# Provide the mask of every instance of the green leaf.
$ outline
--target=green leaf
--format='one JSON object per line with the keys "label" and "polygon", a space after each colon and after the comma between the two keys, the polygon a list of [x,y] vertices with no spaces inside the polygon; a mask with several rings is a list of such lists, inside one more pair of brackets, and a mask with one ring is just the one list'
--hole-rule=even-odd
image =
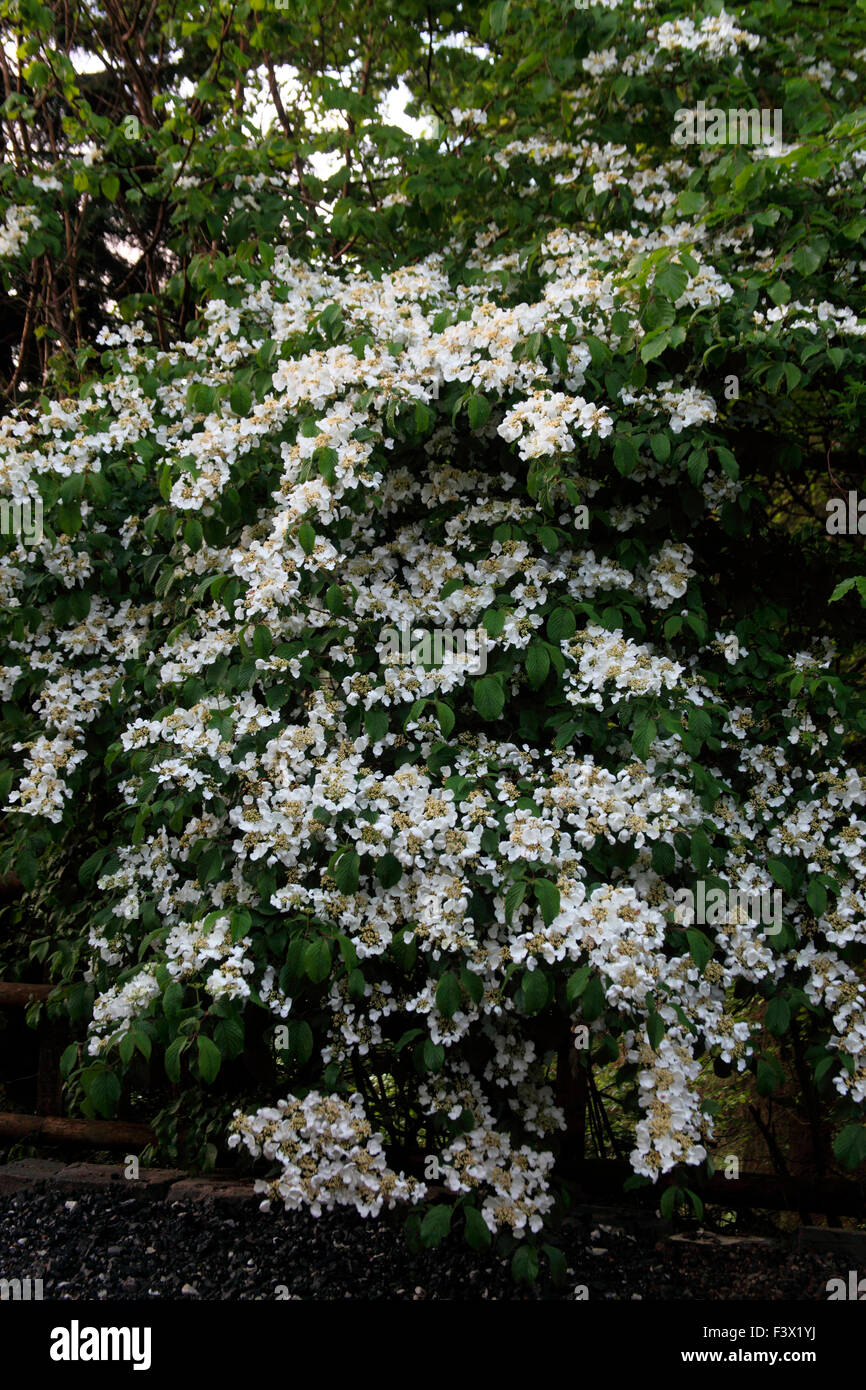
{"label": "green leaf", "polygon": [[540,907],[545,925],[549,926],[559,914],[561,909],[560,893],[556,884],[546,878],[538,878],[533,881],[533,889],[534,895]]}
{"label": "green leaf", "polygon": [[429,1209],[422,1220],[420,1231],[420,1237],[422,1245],[429,1248],[438,1246],[447,1236],[450,1230],[453,1210],[451,1206],[443,1204],[437,1204]]}
{"label": "green leaf", "polygon": [[308,944],[304,952],[304,969],[308,977],[313,983],[320,984],[329,976],[331,968],[331,952],[329,942],[322,936]]}
{"label": "green leaf", "polygon": [[306,522],[298,528],[298,541],[305,555],[310,555],[315,548],[316,534],[313,526]]}
{"label": "green leaf", "polygon": [[106,1118],[110,1118],[115,1114],[121,1094],[121,1083],[115,1072],[107,1068],[100,1068],[93,1076],[86,1088],[87,1097],[99,1114]]}
{"label": "green leaf", "polygon": [[636,755],[641,761],[645,761],[649,754],[650,750],[658,732],[656,723],[652,719],[644,718],[638,724],[632,737],[632,746]]}
{"label": "green leaf", "polygon": [[614,462],[619,472],[625,476],[629,476],[633,471],[638,461],[638,451],[632,439],[627,436],[618,436],[614,444]]}
{"label": "green leaf", "polygon": [[174,1027],[181,1012],[183,996],[183,986],[180,982],[175,980],[168,985],[162,997],[162,1005],[164,1014],[169,1023]]}
{"label": "green leaf", "polygon": [[434,706],[443,738],[448,738],[455,727],[456,717],[451,706],[442,701],[436,700]]}
{"label": "green leaf", "polygon": [[769,1096],[776,1092],[783,1083],[783,1077],[777,1062],[771,1059],[762,1057],[758,1059],[756,1071],[756,1081],[758,1093],[763,1096]]}
{"label": "green leaf", "polygon": [[491,413],[491,404],[483,394],[476,394],[469,398],[468,407],[468,415],[470,427],[474,430],[481,429],[487,422]]}
{"label": "green leaf", "polygon": [[375,871],[375,876],[382,886],[387,889],[399,882],[403,874],[403,866],[397,857],[389,852],[377,859]]}
{"label": "green leaf", "polygon": [[436,1005],[439,1012],[449,1019],[453,1017],[460,1007],[461,1001],[461,991],[459,982],[456,976],[449,971],[440,978],[436,990]]}
{"label": "green leaf", "polygon": [[537,1250],[533,1247],[524,1243],[518,1246],[514,1253],[511,1263],[511,1271],[515,1283],[530,1286],[536,1282],[539,1270],[539,1263]]}
{"label": "green leaf", "polygon": [[566,995],[569,1005],[583,994],[590,980],[592,969],[588,966],[582,966],[572,973],[568,980],[566,988]]}
{"label": "green leaf", "polygon": [[476,1207],[464,1206],[463,1211],[465,1223],[464,1236],[467,1244],[474,1250],[481,1250],[489,1247],[492,1241],[492,1234],[483,1217]]}
{"label": "green leaf", "polygon": [[781,1036],[786,1032],[790,1024],[791,1014],[790,1006],[787,1000],[778,996],[770,1000],[765,1013],[765,1020],[768,1030],[776,1036]]}
{"label": "green leaf", "polygon": [[711,853],[711,845],[706,835],[699,831],[692,835],[690,843],[690,855],[695,868],[698,874],[702,874],[708,866]]}
{"label": "green leaf", "polygon": [[549,998],[549,990],[547,977],[539,967],[534,970],[524,972],[521,982],[524,1002],[524,1008],[527,1014],[535,1014],[541,1011],[547,1005]]}
{"label": "green leaf", "polygon": [[510,924],[517,909],[525,899],[528,885],[525,879],[517,879],[509,886],[505,896],[505,922]]}
{"label": "green leaf", "polygon": [[656,1011],[652,1011],[648,1016],[646,1025],[648,1038],[652,1047],[657,1051],[665,1035],[665,1026],[664,1021]]}
{"label": "green leaf", "polygon": [[365,977],[359,969],[355,969],[350,972],[348,979],[348,991],[349,995],[353,1000],[358,1001],[365,997],[366,991]]}
{"label": "green leaf", "polygon": [[812,276],[822,264],[827,252],[827,242],[821,238],[811,243],[799,246],[792,255],[792,262],[796,270],[802,275],[808,277]]}
{"label": "green leaf", "polygon": [[499,718],[503,711],[505,703],[505,696],[503,687],[500,682],[492,676],[485,676],[475,681],[473,692],[473,702],[476,709],[484,720],[494,720]]}
{"label": "green leaf", "polygon": [[535,642],[527,649],[525,655],[525,662],[528,679],[534,689],[540,688],[546,680],[550,667],[550,657],[546,648],[540,643]]}
{"label": "green leaf", "polygon": [[670,343],[670,330],[666,328],[659,333],[647,337],[642,344],[640,351],[641,360],[646,363],[661,355]]}
{"label": "green leaf", "polygon": [[382,742],[388,733],[389,721],[387,710],[380,708],[374,708],[366,712],[364,718],[364,728],[372,744]]}
{"label": "green leaf", "polygon": [[808,886],[806,894],[807,903],[817,918],[823,916],[827,907],[828,898],[826,888],[816,880],[812,880]]}
{"label": "green leaf", "polygon": [[241,383],[236,383],[231,390],[229,400],[232,411],[239,417],[246,417],[249,413],[252,403],[252,397],[249,388]]}
{"label": "green leaf", "polygon": [[360,857],[355,850],[347,850],[337,859],[333,872],[339,891],[344,894],[349,895],[357,891],[359,882]]}
{"label": "green leaf", "polygon": [[687,462],[687,471],[690,479],[697,488],[702,481],[708,465],[708,455],[706,449],[696,449],[691,452]]}
{"label": "green leaf", "polygon": [[200,856],[197,863],[197,876],[199,884],[204,888],[210,883],[219,879],[223,868],[222,851],[219,845],[211,843]]}
{"label": "green leaf", "polygon": [[853,1123],[845,1126],[836,1137],[833,1143],[833,1154],[847,1171],[852,1171],[866,1160],[866,1125]]}
{"label": "green leaf", "polygon": [[203,1080],[207,1083],[213,1082],[219,1072],[222,1061],[222,1056],[220,1050],[210,1038],[203,1034],[199,1034],[197,1040],[199,1072]]}
{"label": "green leaf", "polygon": [[674,847],[664,841],[658,841],[653,845],[652,854],[652,864],[654,869],[660,876],[665,877],[671,874],[675,868],[676,858]]}
{"label": "green leaf", "polygon": [[214,1031],[214,1041],[217,1045],[222,1055],[232,1059],[240,1055],[244,1047],[245,1033],[243,1021],[236,1017],[230,1016],[219,1020]]}
{"label": "green leaf", "polygon": [[428,1037],[423,1044],[422,1053],[423,1064],[425,1069],[434,1073],[441,1071],[444,1061],[445,1051],[442,1045],[435,1043]]}
{"label": "green leaf", "polygon": [[668,262],[656,275],[653,282],[654,288],[671,300],[676,301],[684,292],[687,286],[689,278],[687,270],[682,266]]}
{"label": "green leaf", "polygon": [[665,434],[654,434],[650,440],[650,445],[654,456],[658,462],[663,463],[667,462],[670,457],[671,449],[669,437]]}
{"label": "green leaf", "polygon": [[548,638],[553,643],[559,644],[561,641],[570,639],[576,633],[576,619],[573,611],[563,607],[557,607],[548,617],[546,628]]}
{"label": "green leaf", "polygon": [[477,1005],[481,1003],[484,995],[484,987],[483,982],[479,976],[464,966],[460,971],[460,980],[463,987],[467,992],[472,1001]]}
{"label": "green leaf", "polygon": [[662,1194],[659,1204],[659,1208],[662,1216],[669,1221],[674,1215],[678,1201],[681,1195],[681,1189],[675,1184],[666,1188]]}
{"label": "green leaf", "polygon": [[686,933],[691,956],[699,970],[703,970],[712,957],[714,948],[712,943],[704,933],[694,928],[689,928]]}
{"label": "green leaf", "polygon": [[784,861],[773,858],[767,859],[767,867],[775,882],[786,892],[791,893],[793,881],[790,868]]}
{"label": "green leaf", "polygon": [[25,890],[30,891],[35,887],[37,881],[39,868],[37,859],[30,849],[26,847],[18,853],[15,863],[15,870]]}
{"label": "green leaf", "polygon": [[606,1001],[603,981],[599,975],[595,974],[590,979],[581,997],[581,1012],[583,1019],[587,1022],[592,1022],[599,1018],[605,1007]]}
{"label": "green leaf", "polygon": [[299,1065],[305,1065],[312,1055],[314,1043],[312,1030],[306,1021],[301,1021],[290,1027],[290,1049],[293,1057]]}
{"label": "green leaf", "polygon": [[167,1076],[172,1083],[178,1084],[180,1080],[180,1059],[183,1052],[188,1046],[190,1041],[189,1037],[179,1036],[170,1044],[165,1053],[164,1063]]}
{"label": "green leaf", "polygon": [[549,1262],[552,1280],[555,1286],[562,1286],[565,1282],[567,1274],[567,1267],[566,1258],[562,1250],[549,1244],[544,1244],[542,1248]]}

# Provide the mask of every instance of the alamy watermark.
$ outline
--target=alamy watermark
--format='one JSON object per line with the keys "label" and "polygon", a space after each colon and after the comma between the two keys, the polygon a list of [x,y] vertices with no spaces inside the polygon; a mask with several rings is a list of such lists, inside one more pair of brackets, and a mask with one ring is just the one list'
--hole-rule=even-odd
{"label": "alamy watermark", "polygon": [[58,1362],[83,1361],[131,1362],[134,1371],[151,1369],[152,1328],[148,1327],[131,1327],[83,1326],[74,1318],[69,1326],[57,1326],[51,1330],[50,1360]]}
{"label": "alamy watermark", "polygon": [[765,926],[765,935],[774,936],[783,930],[781,890],[753,892],[715,887],[708,888],[704,880],[697,882],[697,890],[682,888],[675,891],[675,918],[680,925],[722,925],[727,923],[757,922]]}
{"label": "alamy watermark", "polygon": [[775,154],[780,154],[782,146],[782,109],[740,108],[726,110],[714,107],[708,109],[704,101],[699,101],[696,108],[679,108],[675,114],[676,126],[672,138],[675,145],[695,144],[712,146],[726,144],[756,144],[771,145]]}
{"label": "alamy watermark", "polygon": [[847,498],[837,497],[828,499],[825,505],[828,512],[826,523],[827,534],[835,534],[866,535],[866,497],[859,500],[857,491],[848,491]]}
{"label": "alamy watermark", "polygon": [[839,1277],[828,1280],[826,1286],[828,1301],[866,1301],[866,1278],[858,1278],[858,1271],[849,1270],[847,1284],[843,1278]]}
{"label": "alamy watermark", "polygon": [[468,656],[471,664],[467,668],[471,674],[483,674],[487,668],[487,633],[483,628],[467,629],[436,628],[431,631],[413,627],[404,622],[399,629],[392,625],[382,629],[380,636],[386,644],[385,660],[389,664],[443,666],[446,656]]}
{"label": "alamy watermark", "polygon": [[0,1278],[0,1301],[41,1301],[43,1297],[43,1282],[41,1278],[32,1279],[28,1276],[22,1280],[17,1278],[11,1279]]}
{"label": "alamy watermark", "polygon": [[27,546],[41,543],[44,534],[43,523],[43,514],[44,508],[42,498],[31,499],[29,496],[22,499],[18,498],[12,499],[4,498],[0,499],[0,534],[19,536]]}

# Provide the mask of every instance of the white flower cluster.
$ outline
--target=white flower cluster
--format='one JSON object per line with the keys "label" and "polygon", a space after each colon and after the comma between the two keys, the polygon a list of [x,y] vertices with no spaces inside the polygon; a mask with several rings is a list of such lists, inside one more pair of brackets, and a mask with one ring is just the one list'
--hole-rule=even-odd
{"label": "white flower cluster", "polygon": [[0,258],[15,257],[26,244],[32,233],[42,225],[41,219],[33,207],[14,205],[7,207],[3,222],[0,226]]}
{"label": "white flower cluster", "polygon": [[236,1112],[228,1142],[231,1148],[243,1142],[252,1154],[280,1162],[281,1176],[272,1183],[257,1181],[256,1190],[266,1195],[265,1208],[271,1199],[281,1200],[288,1210],[308,1206],[314,1216],[340,1205],[352,1205],[362,1216],[378,1215],[384,1204],[391,1208],[399,1201],[419,1202],[427,1193],[424,1184],[395,1173],[386,1164],[383,1135],[374,1132],[366,1117],[362,1096],[356,1092],[346,1100],[312,1091],[302,1100],[280,1101],[276,1108],[264,1108],[249,1117]]}

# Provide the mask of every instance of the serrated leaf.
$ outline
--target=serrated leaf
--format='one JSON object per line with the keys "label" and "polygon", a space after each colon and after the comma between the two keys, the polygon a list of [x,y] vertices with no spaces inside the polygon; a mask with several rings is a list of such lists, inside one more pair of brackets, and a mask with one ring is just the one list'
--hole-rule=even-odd
{"label": "serrated leaf", "polygon": [[491,404],[483,394],[474,394],[469,400],[467,409],[470,427],[474,430],[481,429],[487,422],[491,413]]}
{"label": "serrated leaf", "polygon": [[229,400],[232,411],[239,417],[246,417],[251,409],[252,401],[251,393],[248,387],[241,383],[236,383],[231,390]]}
{"label": "serrated leaf", "polygon": [[309,979],[316,984],[322,983],[330,974],[331,966],[331,953],[328,941],[323,936],[307,944],[304,953],[304,970]]}
{"label": "serrated leaf", "polygon": [[375,871],[376,878],[386,889],[392,887],[401,879],[403,872],[403,866],[397,857],[389,852],[377,859]]}
{"label": "serrated leaf", "polygon": [[431,1038],[427,1038],[423,1044],[422,1057],[425,1069],[434,1073],[441,1071],[444,1061],[445,1052],[442,1046],[433,1042]]}
{"label": "serrated leaf", "polygon": [[422,1220],[420,1230],[420,1237],[422,1245],[428,1248],[436,1247],[446,1238],[450,1231],[452,1216],[452,1207],[444,1204],[437,1204],[429,1209]]}
{"label": "serrated leaf", "polygon": [[176,1084],[180,1082],[180,1059],[183,1052],[189,1044],[189,1038],[181,1036],[175,1039],[166,1050],[164,1061],[165,1070],[169,1080]]}
{"label": "serrated leaf", "polygon": [[783,861],[775,858],[771,858],[767,860],[767,868],[776,883],[786,892],[791,892],[793,881],[791,871],[787,864]]}
{"label": "serrated leaf", "polygon": [[105,1118],[110,1118],[115,1114],[121,1093],[121,1084],[115,1072],[107,1068],[98,1070],[85,1086],[87,1098],[93,1105],[99,1114]]}
{"label": "serrated leaf", "polygon": [[823,916],[827,907],[828,897],[826,888],[815,880],[811,880],[808,886],[806,894],[807,903],[817,917]]}
{"label": "serrated leaf", "polygon": [[511,1270],[515,1283],[529,1286],[533,1285],[537,1280],[539,1269],[538,1253],[534,1247],[526,1244],[522,1244],[515,1250],[511,1263]]}
{"label": "serrated leaf", "polygon": [[787,1030],[790,1023],[791,1013],[790,1006],[787,1000],[781,997],[772,998],[766,1008],[765,1019],[766,1025],[769,1031],[776,1036],[782,1036]]}
{"label": "serrated leaf", "polygon": [[492,676],[485,676],[475,681],[473,691],[473,703],[479,714],[486,720],[498,719],[502,714],[505,703],[505,696],[502,684]]}
{"label": "serrated leaf", "polygon": [[306,522],[298,528],[298,541],[305,555],[309,556],[315,548],[316,534],[312,525]]}
{"label": "serrated leaf", "polygon": [[334,878],[341,893],[348,895],[357,891],[359,880],[360,858],[356,851],[348,850],[338,858],[333,870]]}
{"label": "serrated leaf", "polygon": [[712,957],[714,948],[712,943],[704,933],[694,928],[689,928],[686,933],[691,956],[699,970],[703,970]]}
{"label": "serrated leaf", "polygon": [[655,275],[653,287],[672,301],[679,299],[686,289],[689,278],[687,270],[682,266],[669,262]]}
{"label": "serrated leaf", "polygon": [[638,724],[632,736],[632,746],[636,755],[641,761],[645,761],[648,756],[658,731],[655,721],[644,717]]}
{"label": "serrated leaf", "polygon": [[436,700],[434,706],[437,718],[443,738],[448,738],[455,727],[456,719],[453,709],[449,705],[442,701]]}
{"label": "serrated leaf", "polygon": [[461,999],[461,992],[459,983],[455,975],[449,971],[440,978],[436,990],[436,1005],[439,1012],[449,1019],[453,1017],[460,1007]]}
{"label": "serrated leaf", "polygon": [[517,909],[525,899],[528,883],[523,879],[516,879],[509,887],[505,896],[505,921],[510,924]]}
{"label": "serrated leaf", "polygon": [[547,977],[539,967],[534,970],[524,972],[521,982],[525,1013],[530,1014],[536,1014],[547,1005],[549,998],[549,989]]}
{"label": "serrated leaf", "polygon": [[574,971],[568,980],[566,988],[567,999],[570,1005],[583,994],[591,978],[591,967],[583,966]]}
{"label": "serrated leaf", "polygon": [[564,640],[570,639],[576,632],[576,619],[573,610],[562,607],[558,607],[549,615],[546,626],[547,636],[552,643],[559,643]]}
{"label": "serrated leaf", "polygon": [[560,893],[556,884],[546,878],[538,878],[533,881],[533,889],[534,895],[540,907],[545,925],[549,926],[559,914],[561,909]]}
{"label": "serrated leaf", "polygon": [[538,689],[546,680],[550,667],[550,657],[546,648],[540,643],[535,642],[527,649],[525,655],[525,664],[528,678],[531,685],[534,689]]}
{"label": "serrated leaf", "polygon": [[490,1246],[492,1239],[492,1234],[480,1212],[475,1207],[467,1206],[463,1210],[465,1223],[464,1236],[467,1244],[474,1250],[481,1250]]}
{"label": "serrated leaf", "polygon": [[664,1021],[655,1010],[648,1015],[646,1024],[647,1034],[649,1040],[652,1047],[657,1051],[665,1035],[665,1026]]}
{"label": "serrated leaf", "polygon": [[222,1061],[222,1056],[220,1050],[210,1038],[203,1034],[199,1034],[197,1041],[199,1073],[204,1081],[209,1084],[214,1081],[219,1072]]}
{"label": "serrated leaf", "polygon": [[833,1154],[847,1171],[852,1171],[866,1160],[866,1127],[862,1124],[848,1124],[842,1129],[833,1142]]}
{"label": "serrated leaf", "polygon": [[389,720],[387,711],[382,708],[374,708],[365,712],[364,719],[364,728],[372,744],[380,742],[385,738],[388,732]]}

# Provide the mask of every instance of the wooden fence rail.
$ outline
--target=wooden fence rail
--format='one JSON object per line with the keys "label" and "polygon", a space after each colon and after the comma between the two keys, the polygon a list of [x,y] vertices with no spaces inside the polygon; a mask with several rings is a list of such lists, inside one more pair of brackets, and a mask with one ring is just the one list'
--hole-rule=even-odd
{"label": "wooden fence rail", "polygon": [[[41,1041],[37,1082],[37,1115],[0,1112],[0,1139],[78,1144],[107,1149],[122,1148],[132,1152],[154,1142],[155,1134],[149,1125],[128,1121],[73,1119],[57,1113],[62,1105],[62,1083],[59,1072],[60,1049],[56,1028],[47,1030]],[[753,1209],[866,1217],[866,1181],[831,1177],[782,1178],[762,1173],[744,1173],[732,1181],[719,1172],[706,1181],[697,1173],[690,1175],[686,1185],[699,1193],[705,1203],[733,1210]],[[570,1160],[559,1165],[561,1175],[573,1183],[580,1197],[589,1201],[616,1200],[656,1206],[666,1182],[625,1194],[622,1187],[632,1171],[627,1161],[612,1159]],[[0,981],[0,1008],[24,1008],[34,999],[44,1000],[55,989],[53,985]]]}

